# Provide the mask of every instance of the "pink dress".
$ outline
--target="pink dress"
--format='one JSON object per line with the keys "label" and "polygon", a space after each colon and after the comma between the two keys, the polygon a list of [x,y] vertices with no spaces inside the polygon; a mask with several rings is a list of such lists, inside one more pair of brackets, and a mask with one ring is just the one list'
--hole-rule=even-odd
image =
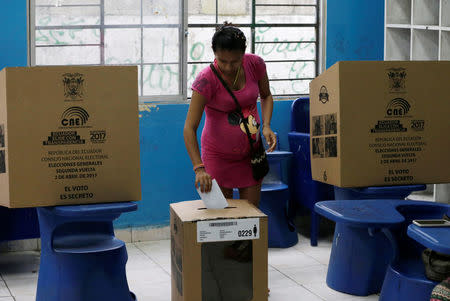
{"label": "pink dress", "polygon": [[[244,126],[236,112],[236,104],[209,66],[200,72],[191,88],[204,96],[207,101],[205,108],[206,119],[201,138],[201,156],[207,172],[217,181],[220,186],[228,188],[242,188],[256,185],[262,182],[254,180],[250,163],[250,144]],[[246,82],[244,88],[233,92],[241,105],[244,117],[248,122],[249,128],[256,145],[261,142],[259,138],[260,120],[257,108],[257,98],[259,94],[258,81],[265,75],[266,67],[263,59],[256,55],[245,53],[243,59],[242,67],[245,73]],[[216,69],[218,69],[216,61],[214,62]]]}

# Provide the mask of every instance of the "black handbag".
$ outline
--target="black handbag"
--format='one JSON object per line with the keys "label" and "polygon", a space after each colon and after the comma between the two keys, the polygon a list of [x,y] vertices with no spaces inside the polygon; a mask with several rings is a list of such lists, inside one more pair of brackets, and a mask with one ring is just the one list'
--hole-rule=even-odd
{"label": "black handbag", "polygon": [[212,63],[210,67],[215,74],[236,103],[236,111],[245,127],[246,133],[249,140],[251,151],[251,158],[250,162],[252,169],[253,178],[258,181],[265,177],[269,171],[269,165],[264,147],[262,141],[260,133],[259,134],[259,145],[255,146],[249,130],[247,122],[246,122],[243,114],[242,109],[237,99],[232,91],[228,86],[216,69]]}
{"label": "black handbag", "polygon": [[424,264],[426,277],[431,280],[439,282],[442,281],[450,276],[450,255],[445,254],[436,252],[428,248],[422,252],[422,260]]}

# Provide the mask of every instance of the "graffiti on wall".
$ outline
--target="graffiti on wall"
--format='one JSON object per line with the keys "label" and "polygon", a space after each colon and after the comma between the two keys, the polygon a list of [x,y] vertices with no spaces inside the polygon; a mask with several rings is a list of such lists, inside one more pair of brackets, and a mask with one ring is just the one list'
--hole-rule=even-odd
{"label": "graffiti on wall", "polygon": [[[316,48],[313,37],[307,35],[288,39],[275,36],[276,29],[269,27],[257,27],[255,33],[255,42],[264,42],[255,44],[255,53],[264,58],[274,58],[278,60],[289,60],[303,58],[314,59]],[[284,81],[271,82],[271,89],[273,94],[308,94],[308,81],[294,80],[298,79],[315,77],[315,64],[310,62],[293,61],[270,65],[269,75],[288,80]],[[44,16],[35,22],[40,29],[36,30],[35,39],[36,45],[53,45],[51,46],[94,44],[100,44],[100,29],[96,28],[84,29],[78,29],[44,30],[45,26],[52,24],[52,16]],[[179,66],[175,64],[153,64],[142,67],[142,83],[144,95],[161,94],[177,94],[179,81]],[[199,36],[189,45],[188,54],[188,60],[191,64],[188,73],[188,87],[193,82],[196,76],[205,65],[195,63],[211,60],[210,51],[209,38]],[[105,64],[141,64],[141,58],[129,58],[125,52],[119,56],[109,55],[105,57]],[[159,49],[158,53],[165,54],[167,46],[171,43],[170,37],[163,36],[157,39]],[[86,19],[71,17],[58,23],[64,26],[86,24]],[[131,44],[129,48],[139,48],[134,50],[140,52],[140,43],[136,46]],[[39,55],[45,55],[45,51],[41,51]],[[289,40],[299,42],[285,43]],[[95,23],[100,25],[100,18]],[[263,43],[268,41],[272,43]]]}

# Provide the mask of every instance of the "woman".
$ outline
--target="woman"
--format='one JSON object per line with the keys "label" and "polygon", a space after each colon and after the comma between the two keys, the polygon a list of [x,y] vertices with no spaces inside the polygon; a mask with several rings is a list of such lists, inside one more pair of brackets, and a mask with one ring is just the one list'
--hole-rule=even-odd
{"label": "woman", "polygon": [[[269,146],[268,153],[276,148],[276,137],[270,126],[273,107],[273,100],[269,87],[269,82],[264,61],[256,55],[245,53],[246,45],[246,38],[242,31],[227,22],[217,29],[212,39],[212,48],[215,56],[214,65],[216,69],[236,96],[244,115],[244,121],[236,113],[236,104],[209,66],[201,71],[192,85],[193,92],[184,128],[185,145],[194,167],[196,187],[200,187],[202,192],[210,192],[213,178],[216,180],[226,198],[233,198],[233,188],[239,188],[240,198],[249,200],[253,205],[258,206],[260,197],[261,181],[257,181],[253,178],[250,162],[250,143],[243,122],[247,123],[255,146],[261,142],[259,132],[261,128],[261,123],[257,108],[258,93],[261,99],[262,119],[262,133]],[[206,114],[206,118],[201,140],[202,152],[201,157],[196,134],[204,110]]]}

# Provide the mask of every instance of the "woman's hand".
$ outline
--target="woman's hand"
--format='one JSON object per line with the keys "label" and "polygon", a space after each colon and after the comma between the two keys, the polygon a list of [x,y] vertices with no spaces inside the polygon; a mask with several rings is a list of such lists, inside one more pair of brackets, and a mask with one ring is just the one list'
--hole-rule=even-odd
{"label": "woman's hand", "polygon": [[277,142],[276,136],[274,132],[271,130],[270,126],[264,125],[263,128],[263,135],[266,141],[269,146],[269,148],[267,151],[267,152],[271,152],[275,149]]}
{"label": "woman's hand", "polygon": [[200,191],[204,193],[206,192],[210,192],[212,187],[212,181],[211,177],[206,171],[203,167],[201,168],[196,169],[195,174],[196,174],[195,179],[195,184],[196,188],[200,188]]}

